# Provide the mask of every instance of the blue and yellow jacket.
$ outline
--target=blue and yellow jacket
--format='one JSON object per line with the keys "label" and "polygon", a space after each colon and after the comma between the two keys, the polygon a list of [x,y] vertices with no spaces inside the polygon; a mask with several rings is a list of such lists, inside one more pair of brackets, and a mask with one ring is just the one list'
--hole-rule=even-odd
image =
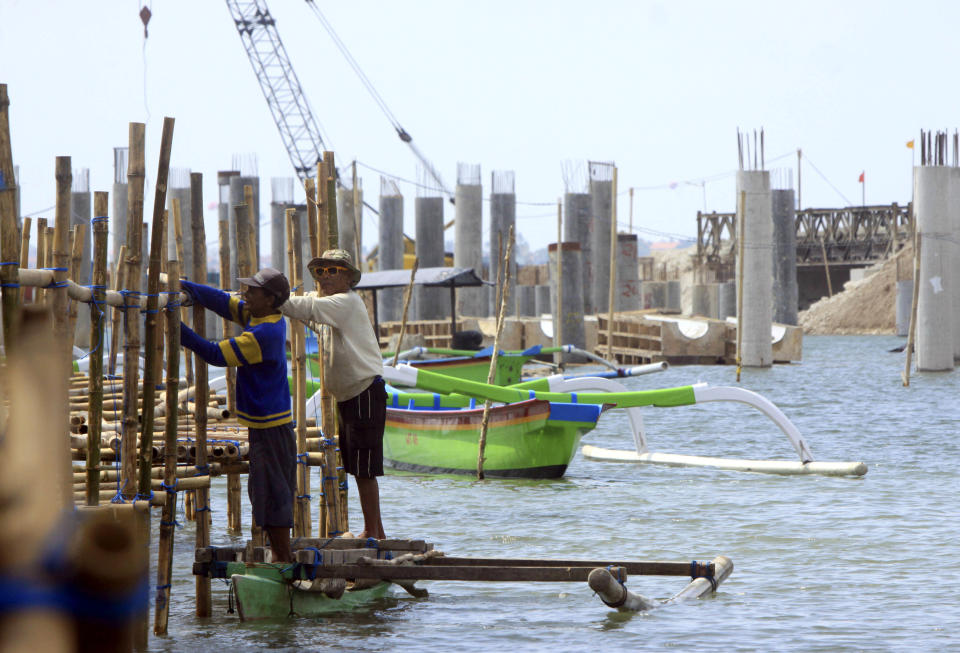
{"label": "blue and yellow jacket", "polygon": [[268,428],[292,422],[291,402],[287,374],[286,349],[286,327],[284,318],[280,313],[258,318],[252,317],[241,299],[211,287],[182,280],[181,287],[192,296],[195,302],[244,327],[243,332],[238,336],[217,342],[206,341],[181,321],[181,344],[193,351],[209,364],[222,367],[237,367],[237,414],[240,424],[253,428]]}

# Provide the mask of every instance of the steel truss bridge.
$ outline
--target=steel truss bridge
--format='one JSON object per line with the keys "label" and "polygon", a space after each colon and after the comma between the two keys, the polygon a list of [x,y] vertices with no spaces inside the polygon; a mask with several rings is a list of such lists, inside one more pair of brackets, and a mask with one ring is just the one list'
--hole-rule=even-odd
{"label": "steel truss bridge", "polygon": [[[851,207],[835,209],[806,209],[796,212],[795,226],[797,267],[801,268],[811,266],[822,266],[825,260],[832,266],[851,268],[868,266],[901,249],[912,235],[912,204],[900,205],[895,203],[890,205]],[[737,250],[736,213],[697,213],[697,260],[700,265],[718,269],[732,264]]]}

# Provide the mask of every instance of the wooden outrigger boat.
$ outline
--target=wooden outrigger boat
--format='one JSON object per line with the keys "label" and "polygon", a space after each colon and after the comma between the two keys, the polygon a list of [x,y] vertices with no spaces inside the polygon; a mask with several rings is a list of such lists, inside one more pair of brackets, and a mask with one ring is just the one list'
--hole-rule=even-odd
{"label": "wooden outrigger boat", "polygon": [[[642,611],[713,593],[732,571],[733,565],[728,557],[718,556],[709,562],[687,561],[646,561],[449,557],[422,540],[365,540],[346,538],[298,540],[294,542],[296,562],[289,564],[271,563],[269,549],[251,546],[209,547],[196,549],[195,575],[230,580],[230,601],[235,601],[239,618],[244,621],[318,616],[370,607],[379,599],[391,594],[394,584],[418,599],[428,596],[427,590],[415,586],[416,581],[513,582],[586,582],[607,606],[623,611]],[[625,584],[629,576],[688,576],[692,579],[685,588],[666,601],[655,601],[628,590]]]}
{"label": "wooden outrigger boat", "polygon": [[[794,475],[862,476],[868,471],[864,462],[825,462],[815,461],[811,450],[795,425],[771,402],[757,393],[738,387],[711,387],[703,383],[664,389],[629,391],[612,379],[589,377],[566,379],[559,375],[538,379],[508,387],[500,387],[472,381],[447,377],[409,366],[399,366],[385,371],[387,380],[418,388],[507,404],[535,399],[552,402],[580,404],[593,404],[627,409],[637,452],[603,449],[585,445],[582,450],[585,457],[608,461],[653,463],[680,466],[706,466],[729,470]],[[672,407],[717,401],[729,401],[747,404],[763,412],[787,437],[799,457],[799,461],[751,460],[655,453],[648,452],[640,406]]]}
{"label": "wooden outrigger boat", "polygon": [[[497,406],[490,411],[485,452],[484,473],[492,477],[527,478],[558,478],[562,476],[577,450],[582,435],[594,428],[601,413],[601,406],[585,404],[565,404],[536,400]],[[478,435],[484,411],[482,407],[469,408],[443,407],[441,395],[434,395],[437,399],[437,408],[405,407],[403,401],[412,395],[394,391],[388,405],[384,438],[384,465],[393,470],[421,473],[476,474]]]}

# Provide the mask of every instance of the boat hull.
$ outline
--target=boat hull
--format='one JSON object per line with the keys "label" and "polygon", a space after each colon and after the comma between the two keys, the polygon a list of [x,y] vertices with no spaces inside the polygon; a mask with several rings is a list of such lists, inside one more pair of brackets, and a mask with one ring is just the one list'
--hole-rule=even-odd
{"label": "boat hull", "polygon": [[334,599],[319,593],[300,590],[290,585],[290,571],[284,573],[277,565],[253,563],[230,563],[228,573],[231,580],[231,591],[236,602],[238,613],[242,621],[284,619],[292,616],[307,617],[342,612],[364,607],[390,593],[390,583],[383,582],[366,589],[344,592],[340,598]]}
{"label": "boat hull", "polygon": [[[516,478],[560,478],[575,454],[582,435],[595,427],[601,407],[588,405],[552,405],[546,401],[531,400],[512,404],[493,407],[490,414],[485,449],[484,475],[491,477]],[[398,471],[422,473],[475,475],[477,470],[478,445],[483,409],[441,410],[388,408],[384,440],[384,463],[387,468]]]}

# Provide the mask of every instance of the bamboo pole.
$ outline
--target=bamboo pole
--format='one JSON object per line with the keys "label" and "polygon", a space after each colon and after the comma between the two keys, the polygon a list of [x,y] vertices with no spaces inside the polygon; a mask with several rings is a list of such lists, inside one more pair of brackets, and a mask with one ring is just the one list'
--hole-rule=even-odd
{"label": "bamboo pole", "polygon": [[[69,279],[74,279],[78,277],[82,262],[86,237],[86,224],[79,223],[73,227],[72,234],[70,268]],[[79,307],[77,302],[69,302],[69,318],[70,350],[72,351],[76,335],[76,323],[79,312]]]}
{"label": "bamboo pole", "polygon": [[611,197],[611,215],[610,248],[609,252],[610,260],[610,270],[608,302],[607,360],[615,361],[613,353],[613,338],[616,309],[615,304],[616,293],[617,243],[617,185],[618,173],[617,168],[613,166],[613,175]]}
{"label": "bamboo pole", "polygon": [[[320,378],[323,440],[323,462],[321,466],[322,489],[324,508],[319,529],[321,536],[330,537],[346,530],[347,505],[344,497],[339,490],[339,479],[336,448],[334,444],[338,426],[336,403],[329,391],[326,379],[326,372],[334,368],[335,360],[330,344],[330,328],[324,325],[318,334],[319,353],[322,373]],[[319,246],[328,249],[339,248],[336,201],[334,152],[325,151],[321,170],[324,177],[321,182],[323,194],[318,213],[318,233],[320,237]]]}
{"label": "bamboo pole", "polygon": [[[168,499],[162,510],[158,551],[157,582],[155,603],[156,607],[154,630],[155,635],[165,635],[167,631],[172,568],[177,489],[176,466],[177,423],[168,419],[164,435],[165,449],[163,489],[167,492]],[[167,357],[166,376],[166,400],[168,414],[175,415],[178,407],[179,375],[179,356],[174,354],[180,350],[180,312],[177,308],[179,287],[179,261],[173,260],[167,262],[169,297],[176,297],[175,303],[166,307],[167,335],[167,350],[172,354]],[[209,484],[209,475],[205,479]]]}
{"label": "bamboo pole", "polygon": [[[56,266],[55,251],[55,226],[49,226],[46,228],[45,247],[45,258],[47,269],[51,271],[51,275],[56,274],[53,271]],[[44,304],[47,306],[52,306],[55,287],[55,281],[52,275],[49,286],[44,292]],[[54,317],[55,323],[57,318]]]}
{"label": "bamboo pole", "polygon": [[337,208],[336,199],[336,179],[337,171],[335,165],[335,157],[333,151],[324,151],[324,163],[326,167],[325,189],[324,204],[326,216],[328,237],[327,248],[339,248],[339,238]]}
{"label": "bamboo pole", "polygon": [[[254,273],[253,266],[253,254],[251,250],[251,240],[249,232],[252,228],[250,221],[253,207],[245,202],[234,207],[236,230],[237,273],[238,277],[249,277]],[[228,522],[230,531],[237,533],[242,531],[241,487],[239,474],[228,474]],[[251,531],[254,541],[263,539],[256,524],[251,523]],[[253,191],[250,186],[244,186],[244,193],[245,200],[249,199],[247,190]]]}
{"label": "bamboo pole", "polygon": [[[558,347],[563,346],[563,308],[562,297],[563,293],[562,256],[563,247],[562,228],[562,202],[558,198],[557,209],[557,250],[556,273],[557,282],[556,285],[556,300],[557,304],[555,313],[557,317],[554,326],[554,345]],[[563,365],[562,352],[556,353],[556,361],[558,365]]]}
{"label": "bamboo pole", "polygon": [[62,357],[63,364],[68,368],[63,370],[65,375],[72,359],[69,346],[71,335],[68,330],[69,326],[67,309],[68,301],[66,285],[69,266],[69,254],[68,245],[71,204],[72,169],[70,157],[56,157],[56,182],[57,186],[55,224],[52,241],[53,247],[54,286],[51,305],[53,311],[54,331],[56,338],[56,349]]}
{"label": "bamboo pole", "polygon": [[[191,193],[191,223],[193,250],[193,266],[192,277],[198,283],[206,283],[207,275],[206,238],[203,212],[202,173],[190,173]],[[211,516],[208,488],[199,488],[195,491],[196,547],[201,549],[210,545]],[[196,460],[197,473],[209,472],[207,457],[207,415],[203,410],[197,410],[195,424]],[[210,617],[212,612],[210,578],[205,576],[195,576],[196,600],[196,617]],[[196,356],[194,396],[199,405],[201,398],[209,396],[209,378],[207,363]],[[193,307],[193,329],[202,337],[206,337],[206,318],[204,306],[196,304]]]}
{"label": "bamboo pole", "polygon": [[832,298],[833,294],[829,265],[823,234],[820,234],[820,244],[828,291],[828,296]]}
{"label": "bamboo pole", "polygon": [[[141,337],[138,301],[135,309],[131,310],[134,302],[128,302],[123,312],[124,336],[124,408],[121,457],[123,473],[120,483],[120,491],[125,499],[130,500],[136,495],[137,434],[139,423],[136,401],[139,385],[139,361]],[[127,237],[125,266],[126,296],[140,298],[141,286],[142,224],[144,202],[145,164],[145,125],[141,123],[130,123],[129,128]]]}
{"label": "bamboo pole", "polygon": [[18,276],[20,245],[18,238],[16,207],[17,186],[14,172],[9,125],[9,98],[6,84],[0,84],[0,260],[0,293],[2,297],[2,315],[3,343],[12,343],[15,337],[14,330],[21,301]]}
{"label": "bamboo pole", "polygon": [[[66,412],[66,360],[62,354],[62,344],[52,332],[50,310],[27,305],[20,313],[19,324],[14,326],[15,345],[8,347],[7,374],[17,382],[4,384],[10,406],[5,435],[0,441],[0,574],[7,578],[28,576],[23,581],[41,585],[54,579],[38,576],[44,568],[39,558],[69,505],[69,461],[62,443]],[[0,651],[74,651],[74,629],[71,617],[55,607],[35,603],[5,610],[0,618]],[[68,161],[65,168],[58,167],[58,173],[70,174]]]}
{"label": "bamboo pole", "polygon": [[[159,315],[159,299],[161,264],[167,215],[164,209],[175,119],[165,116],[163,127],[152,219],[145,327],[145,358],[143,384],[143,393],[145,398],[155,389],[158,379],[158,346],[161,335]],[[145,401],[142,410],[143,419],[142,442],[139,455],[139,493],[145,497],[151,493],[149,474],[150,462],[147,453],[152,445],[155,412],[153,401]],[[168,278],[168,283],[179,290],[179,284]],[[179,365],[179,356],[174,355],[169,358],[175,358]],[[125,357],[125,375],[128,362]],[[167,415],[177,415],[171,410]]]}
{"label": "bamboo pole", "polygon": [[[122,321],[123,311],[120,307],[114,307],[112,311],[112,320],[111,339],[109,353],[108,375],[115,376],[116,372],[117,355],[119,343]],[[115,291],[121,291],[125,286],[124,279],[126,271],[126,267],[123,262],[126,252],[126,244],[122,244],[119,249],[117,261],[115,263],[113,277],[113,287]]]}
{"label": "bamboo pole", "polygon": [[308,178],[304,180],[304,188],[306,199],[307,215],[308,235],[310,246],[311,257],[319,256],[318,223],[318,209],[316,197],[316,184],[313,178]]}
{"label": "bamboo pole", "polygon": [[920,287],[921,235],[916,226],[916,222],[914,219],[914,261],[913,296],[911,302],[911,314],[908,333],[908,338],[905,349],[906,353],[904,370],[902,374],[902,382],[904,387],[909,387],[911,363],[916,334],[916,327],[918,312],[918,303]]}
{"label": "bamboo pole", "polygon": [[398,363],[399,355],[402,349],[402,343],[405,332],[409,306],[413,291],[417,269],[419,264],[419,258],[415,257],[411,270],[410,279],[405,291],[401,323],[398,341],[391,365],[395,367]]}
{"label": "bamboo pole", "polygon": [[745,240],[745,219],[746,191],[740,191],[738,206],[739,210],[737,232],[738,259],[737,264],[737,323],[736,346],[736,382],[740,381],[742,365],[743,287]]}
{"label": "bamboo pole", "polygon": [[[32,217],[24,217],[21,231],[20,254],[20,268],[29,267],[29,256],[30,234],[32,223]],[[24,290],[21,286],[19,294],[19,301],[22,306],[24,299]]]}
{"label": "bamboo pole", "polygon": [[[493,384],[496,374],[496,367],[499,355],[499,346],[509,293],[510,273],[510,261],[512,254],[514,239],[513,224],[509,228],[504,264],[500,267],[503,271],[503,278],[501,299],[497,315],[497,323],[487,383]],[[486,400],[484,404],[484,408],[479,437],[479,448],[477,466],[477,479],[482,481],[485,477],[483,469],[486,441],[490,412],[492,401]]]}
{"label": "bamboo pole", "polygon": [[87,505],[99,505],[100,442],[103,395],[103,380],[104,336],[108,227],[108,194],[104,192],[94,192],[93,243],[93,258],[92,281],[93,301],[90,306],[91,317],[89,363],[89,398],[88,421],[90,430],[88,438],[89,446],[86,464],[87,484]]}
{"label": "bamboo pole", "polygon": [[[301,456],[307,452],[306,434],[306,359],[303,323],[298,320],[291,319],[292,355],[294,362],[294,409],[296,424],[297,454],[297,491],[295,499],[294,524],[293,537],[311,537],[310,488],[309,471]],[[289,268],[291,272],[291,284],[296,288],[295,293],[299,297],[303,294],[302,265],[302,233],[295,209],[286,209],[286,219]]]}
{"label": "bamboo pole", "polygon": [[[230,283],[230,271],[231,267],[229,229],[229,222],[225,220],[218,222],[218,237],[220,252],[220,288],[227,293],[231,290]],[[236,382],[235,368],[225,368],[227,402],[228,410],[234,415],[236,410]],[[230,337],[233,327],[233,323],[225,317],[222,321],[223,338],[226,339]]]}
{"label": "bamboo pole", "polygon": [[[171,198],[175,240],[176,259],[183,265],[185,261],[184,252],[182,214],[182,209],[179,198]],[[182,353],[185,363],[185,372],[186,382],[188,386],[194,386],[194,374],[193,355],[191,351],[185,349]],[[184,306],[181,309],[181,319],[187,322],[189,315],[188,307]],[[182,270],[184,274],[188,273],[193,274],[194,270]],[[198,281],[198,283],[204,283],[204,281]]]}

